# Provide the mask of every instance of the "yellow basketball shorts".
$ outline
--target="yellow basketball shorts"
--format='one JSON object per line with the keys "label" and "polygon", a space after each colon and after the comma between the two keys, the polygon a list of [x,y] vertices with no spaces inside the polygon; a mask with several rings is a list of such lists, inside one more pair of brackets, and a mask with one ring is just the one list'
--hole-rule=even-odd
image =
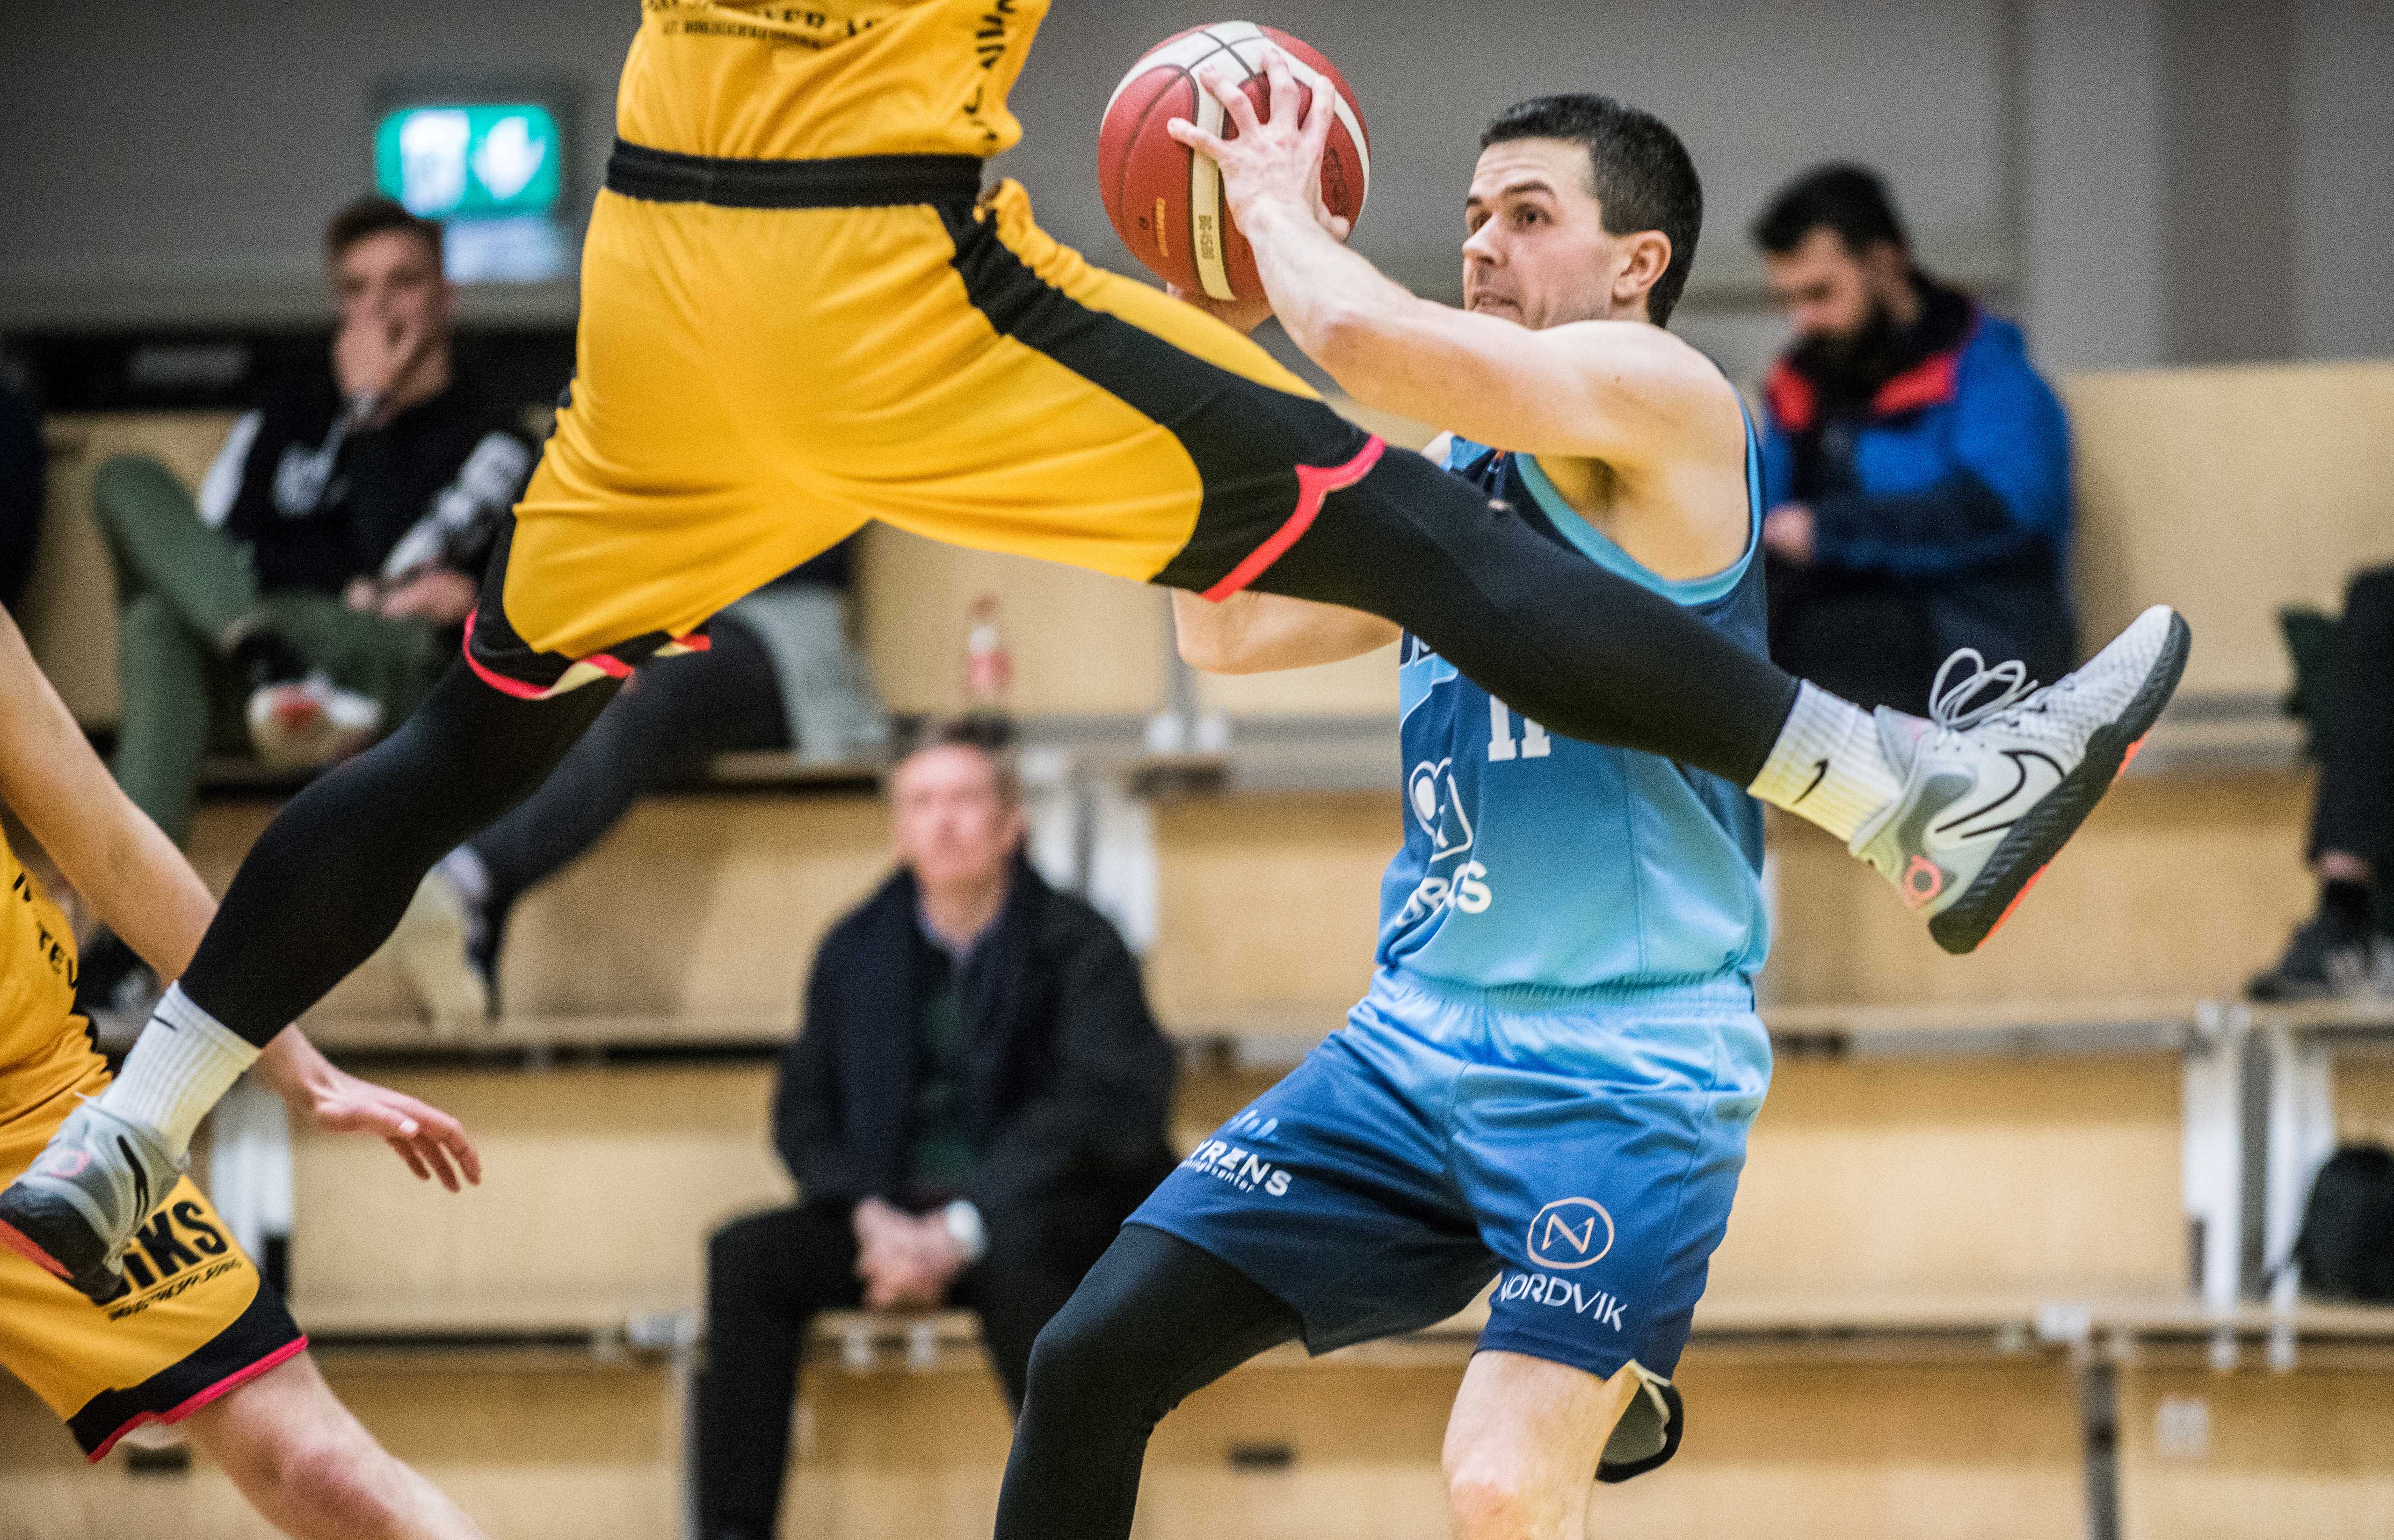
{"label": "yellow basketball shorts", "polygon": [[543,458],[492,562],[466,652],[484,680],[520,697],[547,695],[686,646],[716,611],[877,519],[936,540],[1044,559],[1224,597],[1249,583],[1303,533],[1328,494],[1362,479],[1383,449],[1246,338],[1155,288],[1097,270],[1038,229],[1018,184],[980,194],[980,162],[969,156],[880,155],[803,161],[731,161],[617,145],[585,241],[577,372]]}
{"label": "yellow basketball shorts", "polygon": [[[101,1459],[124,1434],[147,1422],[175,1422],[302,1351],[308,1344],[279,1296],[263,1283],[204,1194],[186,1178],[139,1232],[122,1260],[132,1292],[102,1307],[16,1251],[0,1246],[0,1365],[28,1385],[59,1415],[91,1461]],[[0,1186],[25,1171],[82,1095],[97,1095],[109,1077],[95,1055],[90,1074],[77,1086],[24,1109],[10,1108],[7,1085],[0,1085]]]}

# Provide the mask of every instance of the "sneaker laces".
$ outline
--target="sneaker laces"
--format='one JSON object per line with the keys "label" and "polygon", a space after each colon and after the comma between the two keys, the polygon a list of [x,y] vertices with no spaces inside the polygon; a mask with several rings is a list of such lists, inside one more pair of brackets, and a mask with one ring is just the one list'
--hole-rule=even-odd
{"label": "sneaker laces", "polygon": [[[2024,663],[2016,659],[1990,666],[1978,649],[1966,647],[1951,654],[1941,665],[1931,686],[1929,715],[1938,727],[1959,733],[2022,705],[2039,687],[2029,676]],[[1958,680],[1950,679],[1958,668],[1966,666],[1971,672]],[[1996,693],[1977,704],[1970,704],[1991,690]]]}

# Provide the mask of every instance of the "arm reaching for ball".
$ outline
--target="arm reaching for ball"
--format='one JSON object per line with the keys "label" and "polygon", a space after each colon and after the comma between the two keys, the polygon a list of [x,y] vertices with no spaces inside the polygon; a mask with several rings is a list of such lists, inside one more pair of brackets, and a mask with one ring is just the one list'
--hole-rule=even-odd
{"label": "arm reaching for ball", "polygon": [[1332,120],[1324,83],[1306,94],[1279,49],[1267,46],[1261,57],[1269,89],[1268,117],[1223,70],[1201,70],[1197,86],[1220,102],[1234,134],[1220,138],[1183,119],[1167,125],[1173,139],[1219,165],[1226,200],[1253,256],[1273,310],[1294,342],[1359,402],[1521,452],[1598,459],[1623,468],[1677,461],[1690,454],[1691,434],[1710,439],[1736,423],[1734,393],[1703,355],[1656,325],[1631,320],[1580,321],[1540,329],[1419,298],[1347,246],[1322,209],[1319,167]]}

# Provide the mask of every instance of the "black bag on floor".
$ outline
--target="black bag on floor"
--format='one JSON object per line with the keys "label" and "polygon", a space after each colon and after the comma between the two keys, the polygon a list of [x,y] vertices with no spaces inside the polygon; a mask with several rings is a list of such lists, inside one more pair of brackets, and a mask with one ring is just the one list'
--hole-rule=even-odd
{"label": "black bag on floor", "polygon": [[2305,1293],[2320,1299],[2394,1304],[2394,1152],[2374,1143],[2342,1146],[2323,1164],[2314,1180],[2292,1257]]}

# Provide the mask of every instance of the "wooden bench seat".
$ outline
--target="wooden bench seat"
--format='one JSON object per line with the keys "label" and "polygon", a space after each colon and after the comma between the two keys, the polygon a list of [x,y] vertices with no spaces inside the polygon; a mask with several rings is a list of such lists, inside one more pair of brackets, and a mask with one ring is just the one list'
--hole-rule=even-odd
{"label": "wooden bench seat", "polygon": [[691,1310],[700,1296],[705,1237],[716,1225],[742,1212],[790,1201],[791,1187],[769,1144],[770,1067],[740,1063],[565,1068],[526,1075],[455,1071],[391,1074],[390,1082],[457,1114],[474,1134],[485,1161],[485,1184],[455,1195],[416,1180],[376,1141],[302,1134],[294,1143],[293,1301],[303,1321],[406,1322],[428,1331],[509,1323],[525,1329],[625,1318],[629,1311]]}

